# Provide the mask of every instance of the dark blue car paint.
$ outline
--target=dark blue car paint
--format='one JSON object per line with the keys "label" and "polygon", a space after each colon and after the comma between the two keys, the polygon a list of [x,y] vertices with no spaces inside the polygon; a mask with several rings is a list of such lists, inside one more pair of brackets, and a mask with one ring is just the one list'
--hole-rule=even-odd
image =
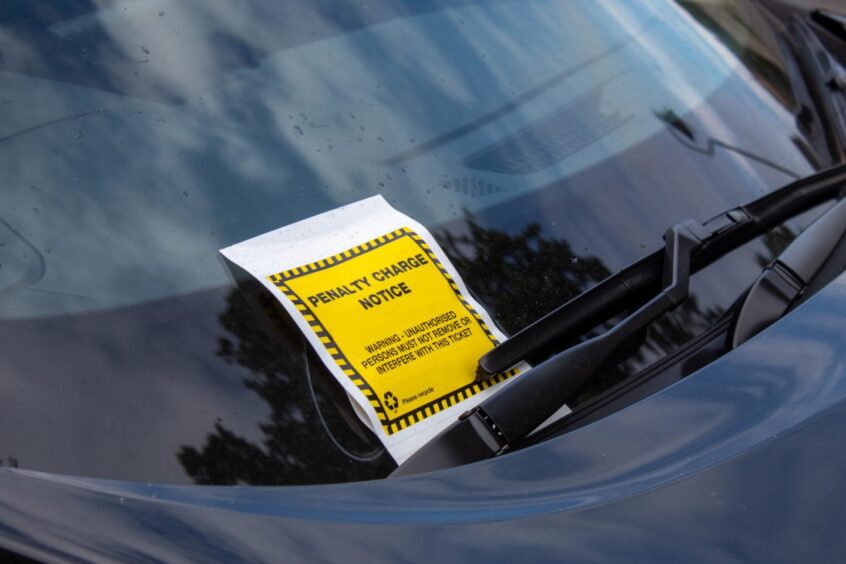
{"label": "dark blue car paint", "polygon": [[844,274],[784,319],[749,342],[686,379],[633,406],[572,433],[500,458],[434,474],[391,480],[308,487],[225,487],[173,486],[88,479],[9,469],[0,471],[0,545],[39,558],[78,558],[324,561],[466,561],[489,562],[554,560],[663,561],[795,561],[801,558],[836,562],[846,558],[842,527],[846,513],[846,449],[841,448],[846,431],[846,278]]}

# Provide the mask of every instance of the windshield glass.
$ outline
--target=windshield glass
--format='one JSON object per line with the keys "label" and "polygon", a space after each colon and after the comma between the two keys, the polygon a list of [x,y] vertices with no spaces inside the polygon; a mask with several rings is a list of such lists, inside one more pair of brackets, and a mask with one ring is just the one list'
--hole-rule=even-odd
{"label": "windshield glass", "polygon": [[[331,1],[119,0],[56,2],[13,0],[0,6],[0,318],[0,375],[14,405],[4,411],[1,436],[16,464],[29,468],[132,479],[210,483],[298,483],[381,477],[393,464],[350,410],[347,400],[270,297],[222,260],[217,249],[376,193],[433,230],[469,286],[506,332],[511,333],[612,273],[660,247],[664,228],[686,217],[705,219],[807,173],[828,159],[814,137],[815,125],[796,100],[790,66],[762,16],[741,1],[428,1],[349,3]],[[653,330],[642,352],[621,373],[642,367],[708,326],[791,233],[787,230],[730,259],[730,273],[695,280],[692,301]]]}

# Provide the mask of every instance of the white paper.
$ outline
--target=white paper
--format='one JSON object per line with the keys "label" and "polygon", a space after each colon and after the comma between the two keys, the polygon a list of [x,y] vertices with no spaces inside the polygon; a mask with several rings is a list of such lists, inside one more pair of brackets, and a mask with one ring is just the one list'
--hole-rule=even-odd
{"label": "white paper", "polygon": [[[222,254],[260,280],[286,309],[300,328],[325,364],[366,416],[370,427],[378,436],[397,463],[401,463],[435,435],[457,419],[460,414],[478,404],[511,380],[505,380],[441,410],[390,434],[386,432],[371,402],[338,365],[326,345],[320,340],[302,312],[279,289],[268,277],[272,275],[332,256],[401,228],[411,228],[426,244],[445,271],[449,274],[468,305],[474,309],[490,334],[498,340],[505,338],[484,309],[470,295],[457,272],[435,240],[424,226],[394,209],[379,195],[310,218],[256,237],[222,250]],[[439,310],[435,307],[431,314],[436,315]],[[521,366],[518,371],[525,371],[526,366]],[[416,293],[425,289],[415,288]],[[366,325],[360,330],[368,331]]]}

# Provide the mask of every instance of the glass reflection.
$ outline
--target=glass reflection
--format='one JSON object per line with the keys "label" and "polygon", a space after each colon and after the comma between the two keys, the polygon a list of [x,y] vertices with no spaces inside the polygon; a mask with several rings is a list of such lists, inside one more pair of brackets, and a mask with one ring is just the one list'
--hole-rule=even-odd
{"label": "glass reflection", "polygon": [[[816,123],[796,91],[797,77],[764,27],[734,3],[608,0],[561,2],[276,2],[209,0],[122,2],[12,0],[0,8],[0,165],[4,208],[0,228],[0,383],[16,401],[4,411],[3,442],[23,467],[121,478],[208,483],[301,483],[375,477],[390,466],[348,408],[348,401],[269,298],[242,284],[236,290],[217,250],[227,245],[377,192],[433,229],[471,287],[507,332],[516,330],[610,274],[658,248],[665,227],[690,216],[702,219],[744,202],[827,161]],[[756,276],[761,258],[773,254],[777,238],[698,278],[693,300],[656,324],[632,360],[608,372],[603,387],[643,367],[705,329]]]}
{"label": "glass reflection", "polygon": [[[724,21],[709,7],[658,0],[583,2],[376,2],[364,5],[300,2],[155,1],[141,3],[77,1],[59,4],[16,1],[6,6],[0,28],[4,59],[0,68],[0,160],[9,222],[48,257],[43,277],[0,301],[0,314],[11,316],[117,305],[225,284],[229,280],[216,252],[221,247],[377,192],[428,226],[460,221],[462,208],[477,213],[506,202],[535,197],[540,190],[598,165],[615,167],[620,156],[660,134],[667,125],[653,114],[656,108],[683,116],[701,109],[712,137],[757,154],[776,155],[783,168],[798,174],[808,168],[806,156],[792,142],[798,137],[783,86],[763,89],[739,69],[751,52],[773,67],[772,47],[741,25],[715,38],[707,26]],[[710,109],[710,99],[727,87],[753,129]],[[615,194],[612,186],[574,193],[583,203],[598,206]],[[571,220],[567,209],[548,210],[562,225]],[[634,212],[627,222],[653,221]],[[663,166],[663,158],[654,154],[648,166]],[[610,234],[614,227],[606,220],[597,225]],[[454,189],[463,186],[491,187],[481,190]]]}
{"label": "glass reflection", "polygon": [[837,160],[828,147],[826,126],[817,112],[816,105],[810,95],[792,50],[785,38],[765,31],[768,27],[765,15],[741,3],[721,0],[677,0],[677,4],[720,41],[755,79],[755,83],[782,106],[790,110],[795,117],[796,130],[802,135],[792,134],[791,139],[815,168],[834,165]]}
{"label": "glass reflection", "polygon": [[[311,351],[284,310],[258,284],[248,283],[228,294],[226,310],[218,317],[228,334],[218,340],[217,356],[247,368],[251,374],[243,384],[269,405],[272,416],[259,425],[264,437],[261,442],[248,441],[216,423],[201,447],[183,446],[177,456],[185,471],[195,482],[203,484],[284,484],[340,481],[385,476],[392,466],[389,456],[382,454],[375,439],[356,418],[343,391]],[[508,333],[514,332],[612,274],[597,257],[577,255],[566,241],[544,237],[539,224],[531,224],[516,234],[483,227],[471,216],[466,217],[467,232],[460,234],[445,231],[438,234],[439,241],[477,298],[493,311]],[[632,358],[606,371],[600,380],[576,400],[582,402],[634,373],[656,359],[665,356],[714,323],[723,310],[701,308],[695,298],[656,322],[634,349]],[[322,436],[318,422],[323,423],[326,434]],[[314,382],[317,395],[307,388]]]}
{"label": "glass reflection", "polygon": [[[566,241],[543,236],[540,224],[531,224],[515,235],[493,229],[485,229],[471,216],[466,218],[467,234],[441,233],[440,242],[467,284],[482,303],[489,307],[508,335],[515,332],[613,274],[598,257],[576,253]],[[694,295],[674,311],[662,317],[652,325],[639,343],[633,343],[630,351],[631,357],[603,372],[598,382],[576,398],[577,403],[587,400],[677,349],[692,338],[713,325],[723,312],[720,306],[703,307]]]}
{"label": "glass reflection", "polygon": [[226,362],[240,364],[251,374],[243,380],[243,385],[269,405],[270,417],[258,425],[264,437],[260,444],[253,442],[228,429],[224,423],[215,422],[202,447],[182,446],[177,457],[188,476],[198,484],[268,484],[273,485],[332,482],[383,477],[393,466],[393,462],[376,439],[357,418],[344,392],[312,351],[289,317],[270,294],[256,283],[246,283],[228,293],[225,310],[218,317],[227,334],[218,339],[217,355]]}

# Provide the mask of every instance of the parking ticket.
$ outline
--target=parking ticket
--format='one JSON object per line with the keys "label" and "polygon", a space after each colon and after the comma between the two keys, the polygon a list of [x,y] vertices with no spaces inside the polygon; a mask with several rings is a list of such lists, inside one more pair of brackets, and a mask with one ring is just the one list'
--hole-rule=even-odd
{"label": "parking ticket", "polygon": [[222,254],[260,280],[288,311],[327,367],[366,416],[367,422],[399,464],[468,409],[480,402],[527,367],[518,367],[483,382],[474,381],[478,359],[504,338],[484,309],[473,299],[446,255],[425,227],[393,208],[379,195],[289,225],[222,250]]}

